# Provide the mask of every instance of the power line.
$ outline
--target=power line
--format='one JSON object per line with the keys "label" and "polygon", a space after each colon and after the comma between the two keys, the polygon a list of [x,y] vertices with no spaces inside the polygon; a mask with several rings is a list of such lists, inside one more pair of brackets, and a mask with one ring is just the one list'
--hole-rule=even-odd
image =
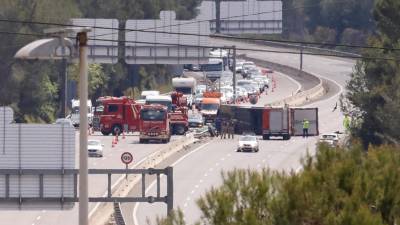
{"label": "power line", "polygon": [[[383,50],[394,51],[399,51],[400,49],[396,48],[389,48],[372,46],[358,45],[337,44],[329,43],[313,42],[299,41],[279,40],[259,38],[254,38],[238,37],[219,35],[208,35],[188,33],[176,32],[158,31],[154,31],[139,29],[129,29],[115,28],[105,27],[93,26],[90,28],[101,29],[115,30],[122,31],[126,31],[131,32],[129,31],[152,33],[170,34],[179,35],[189,36],[206,37],[218,37],[235,40],[248,40],[269,42],[297,44],[302,45],[317,45],[321,46],[342,47],[354,48],[371,49]],[[46,22],[30,21],[12,20],[4,19],[0,19],[0,22],[20,23],[25,24],[34,24],[59,26],[70,27],[88,27],[81,25],[76,25],[57,23]],[[105,39],[105,41],[111,41],[113,40]],[[111,35],[111,33],[107,35]]]}
{"label": "power line", "polygon": [[[295,7],[287,9],[277,10],[267,11],[249,14],[245,14],[234,16],[229,16],[220,18],[221,20],[228,19],[244,17],[252,16],[257,15],[268,14],[278,12],[292,11],[300,9],[311,8],[315,7],[320,6],[320,3],[316,3],[318,4],[315,4],[304,6]],[[213,19],[206,19],[204,20],[198,20],[185,22],[183,23],[166,25],[162,26],[156,26],[151,28],[147,28],[139,30],[140,31],[145,31],[154,30],[160,28],[167,28],[171,27],[184,25],[197,23],[210,22],[215,20]],[[338,4],[348,2],[345,0],[343,1],[338,1],[332,3],[334,4]],[[103,34],[99,35],[96,35],[96,37],[104,36],[107,35],[107,34]],[[109,35],[113,34],[114,35],[116,33],[110,33],[112,34],[108,34]],[[134,31],[136,30],[131,30]]]}
{"label": "power line", "polygon": [[[395,58],[373,57],[358,56],[354,55],[352,56],[348,55],[330,54],[321,53],[303,52],[303,53],[296,51],[286,51],[270,50],[264,49],[242,48],[236,48],[236,50],[246,51],[263,52],[269,53],[286,54],[290,54],[301,55],[299,54],[308,55],[320,56],[335,57],[355,59],[378,60],[383,60],[400,61],[400,59]],[[113,40],[93,38],[89,38],[88,40],[97,41],[105,41],[123,43],[144,44],[148,44],[156,46],[158,45],[167,46],[185,47],[202,48],[214,48],[229,49],[233,47],[222,46],[198,45],[177,44],[171,43],[151,42],[139,41],[131,41]],[[17,35],[31,36],[48,37],[47,35],[35,33],[24,33],[16,32],[0,31],[0,34]],[[76,38],[74,37],[70,37],[71,39]]]}

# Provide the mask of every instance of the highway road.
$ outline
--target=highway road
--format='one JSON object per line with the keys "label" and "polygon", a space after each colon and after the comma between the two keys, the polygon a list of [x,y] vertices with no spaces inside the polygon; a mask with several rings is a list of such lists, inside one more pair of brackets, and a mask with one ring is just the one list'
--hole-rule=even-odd
{"label": "highway road", "polygon": [[[201,213],[196,205],[196,200],[212,187],[221,184],[221,171],[231,170],[235,168],[249,168],[253,169],[270,168],[274,170],[285,171],[293,170],[297,172],[301,170],[300,160],[307,152],[314,153],[318,137],[305,138],[295,137],[288,141],[274,140],[266,141],[260,140],[260,153],[239,153],[235,152],[237,144],[237,136],[234,140],[225,140],[215,139],[205,145],[199,147],[173,164],[174,172],[175,208],[182,208],[186,221],[190,224],[199,220]],[[321,133],[343,130],[342,123],[343,116],[339,110],[332,112],[333,106],[338,102],[339,96],[344,91],[344,87],[354,65],[354,61],[317,56],[304,55],[304,70],[317,76],[331,81],[337,87],[331,88],[336,92],[329,97],[305,106],[306,107],[319,107],[319,121]],[[133,220],[140,225],[146,224],[147,219],[154,223],[156,216],[166,216],[165,204],[136,204],[132,212],[130,207],[124,206],[130,211],[124,211],[125,217]],[[238,51],[238,54],[245,54],[249,57],[287,65],[297,68],[299,64],[299,56],[290,54],[273,54],[264,52]],[[257,45],[220,40],[213,40],[213,45],[236,45],[237,47],[276,50],[285,50],[280,48],[262,47]],[[149,194],[154,194],[154,188],[148,188]]]}
{"label": "highway road", "polygon": [[[111,146],[113,136],[103,136],[99,133],[90,136],[89,139],[95,139],[100,140],[104,145],[104,157],[100,158],[89,158],[89,168],[102,169],[106,168],[111,169],[119,169],[124,167],[120,160],[121,153],[128,151],[134,155],[134,159],[133,166],[142,160],[147,156],[163,147],[163,144],[139,144],[137,135],[127,135],[125,139],[119,138],[119,142],[113,149]],[[63,225],[78,224],[78,206],[77,202],[72,210],[59,210],[58,207],[50,207],[45,209],[24,211],[14,210],[0,211],[0,221],[4,224],[33,225],[49,225],[58,224]],[[300,88],[300,84],[286,76],[281,74],[276,74],[274,77],[277,83],[277,87],[273,92],[269,90],[268,95],[264,94],[258,104],[276,101],[295,92]],[[102,196],[106,190],[106,177],[90,176],[89,181],[90,196]],[[90,203],[90,212],[96,207],[96,203]],[[78,165],[78,137],[76,140],[77,152],[76,159]],[[112,182],[114,183],[121,177],[115,176]],[[173,140],[184,137],[173,137]],[[79,134],[77,131],[77,137]]]}

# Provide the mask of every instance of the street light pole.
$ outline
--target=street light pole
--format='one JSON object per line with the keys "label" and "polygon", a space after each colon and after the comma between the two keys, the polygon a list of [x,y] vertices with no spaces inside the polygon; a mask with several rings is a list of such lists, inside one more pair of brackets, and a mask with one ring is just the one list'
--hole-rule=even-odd
{"label": "street light pole", "polygon": [[233,81],[233,96],[234,104],[236,104],[237,93],[236,92],[236,46],[232,46],[233,50],[233,60],[232,67],[233,79],[232,83]]}
{"label": "street light pole", "polygon": [[88,156],[87,145],[88,139],[87,134],[88,126],[87,111],[88,89],[88,81],[87,72],[88,68],[87,53],[87,31],[77,33],[77,38],[79,49],[79,76],[80,74],[79,83],[80,107],[80,122],[79,126],[80,130],[80,140],[79,175],[79,225],[88,225],[88,162]]}

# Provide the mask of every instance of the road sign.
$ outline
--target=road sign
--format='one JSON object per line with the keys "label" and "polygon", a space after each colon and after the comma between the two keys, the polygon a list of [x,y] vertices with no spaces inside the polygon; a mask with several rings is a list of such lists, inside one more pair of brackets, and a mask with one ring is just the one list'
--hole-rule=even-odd
{"label": "road sign", "polygon": [[[221,28],[220,32],[223,34],[269,34],[282,33],[282,0],[277,0],[222,0],[220,7]],[[196,19],[199,20],[209,20],[210,28],[211,32],[215,32],[216,28],[216,10],[215,1],[211,0],[204,0],[199,7],[199,14]]]}
{"label": "road sign", "polygon": [[[209,46],[209,39],[207,35],[210,33],[209,23],[201,23],[194,20],[176,20],[176,14],[172,11],[160,11],[160,19],[132,20],[126,20],[126,29],[130,31],[125,32],[126,47],[125,51],[126,61],[129,64],[172,64],[176,65],[187,64],[198,64],[207,62],[209,55],[209,49],[201,46]],[[178,33],[195,34],[193,35],[182,35]],[[205,35],[203,36],[195,36],[197,35]]]}
{"label": "road sign", "polygon": [[121,161],[125,164],[127,165],[131,163],[133,160],[133,156],[132,154],[128,152],[123,152],[125,153],[122,153],[121,157]]}
{"label": "road sign", "polygon": [[[114,64],[118,62],[118,33],[119,23],[117,19],[101,19],[79,18],[75,18],[70,20],[73,25],[92,27],[91,31],[87,33],[89,38],[88,43],[88,51],[89,63],[103,63]],[[103,26],[105,28],[99,28]]]}

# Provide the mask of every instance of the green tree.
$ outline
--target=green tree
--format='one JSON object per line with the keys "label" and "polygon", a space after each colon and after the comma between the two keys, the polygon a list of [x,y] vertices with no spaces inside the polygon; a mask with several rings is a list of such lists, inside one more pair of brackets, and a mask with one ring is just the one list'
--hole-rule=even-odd
{"label": "green tree", "polygon": [[[400,114],[398,109],[400,108],[400,92],[399,88],[400,82],[400,68],[397,60],[373,59],[365,59],[359,61],[352,76],[347,86],[348,90],[347,96],[347,100],[357,108],[352,113],[358,117],[362,118],[360,126],[353,131],[355,135],[361,137],[364,142],[365,147],[369,144],[380,144],[384,142],[400,145],[400,134],[398,131],[400,127]],[[368,57],[393,58],[398,59],[400,55],[398,50],[390,50],[390,48],[400,48],[400,26],[399,17],[397,12],[400,8],[400,4],[396,1],[390,0],[378,0],[374,14],[376,19],[378,31],[378,35],[370,39],[370,44],[374,46],[389,48],[388,50],[369,50],[364,52],[363,56]]]}
{"label": "green tree", "polygon": [[[0,60],[0,105],[11,105],[15,110],[17,117],[17,121],[40,122],[49,122],[53,120],[57,109],[58,91],[59,73],[55,63],[51,61],[44,62],[15,60],[14,56],[17,50],[26,44],[36,39],[38,37],[31,36],[11,35],[0,35],[0,40],[2,44],[0,51],[2,56]],[[78,17],[80,13],[73,0],[67,0],[59,2],[50,0],[35,1],[17,0],[5,0],[0,2],[0,18],[3,19],[37,21],[66,23],[70,17]],[[19,23],[1,22],[0,27],[2,31],[29,33],[42,33],[45,26],[28,23],[23,24]]]}

